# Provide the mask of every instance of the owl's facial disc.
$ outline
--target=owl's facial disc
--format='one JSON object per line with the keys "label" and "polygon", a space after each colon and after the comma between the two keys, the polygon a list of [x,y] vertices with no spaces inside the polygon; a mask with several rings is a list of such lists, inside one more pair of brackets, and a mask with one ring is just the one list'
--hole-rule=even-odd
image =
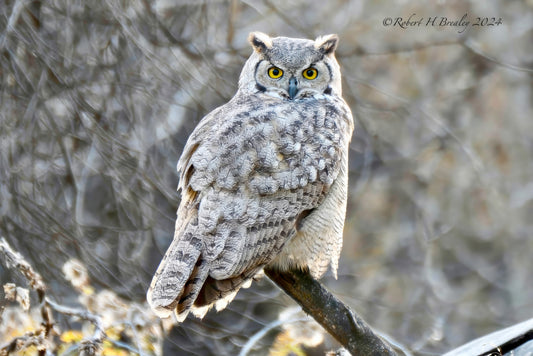
{"label": "owl's facial disc", "polygon": [[342,95],[341,78],[339,66],[334,55],[338,40],[337,35],[330,35],[319,37],[315,41],[311,40],[282,37],[271,37],[261,32],[251,32],[249,39],[254,51],[246,63],[239,80],[239,88],[247,92],[260,93],[277,99],[297,101],[301,99],[321,99],[325,95]]}
{"label": "owl's facial disc", "polygon": [[331,94],[331,77],[328,65],[322,61],[310,62],[309,60],[302,63],[295,63],[298,65],[290,65],[293,63],[280,63],[280,61],[273,62],[268,59],[261,59],[256,66],[254,75],[255,79],[255,88],[260,92],[272,97],[281,99],[294,101],[302,99],[311,98]]}

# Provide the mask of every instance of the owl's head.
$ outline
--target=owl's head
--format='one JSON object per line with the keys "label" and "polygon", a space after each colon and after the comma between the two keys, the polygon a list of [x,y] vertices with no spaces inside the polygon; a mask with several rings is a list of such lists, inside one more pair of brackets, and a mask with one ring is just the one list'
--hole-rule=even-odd
{"label": "owl's head", "polygon": [[322,36],[314,40],[280,37],[273,38],[261,32],[251,32],[248,39],[254,50],[247,62],[241,74],[239,82],[239,89],[248,91],[261,92],[273,97],[289,100],[294,100],[321,95],[341,95],[341,78],[339,66],[334,54],[338,41],[337,35]]}

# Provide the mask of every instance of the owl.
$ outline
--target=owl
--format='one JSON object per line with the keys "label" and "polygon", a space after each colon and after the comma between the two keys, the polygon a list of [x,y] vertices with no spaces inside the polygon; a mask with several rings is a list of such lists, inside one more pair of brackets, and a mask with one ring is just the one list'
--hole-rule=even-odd
{"label": "owl", "polygon": [[270,36],[254,31],[248,38],[253,50],[240,75],[237,92],[229,102],[215,109],[203,118],[188,139],[178,163],[180,178],[181,201],[178,209],[174,238],[156,272],[147,294],[147,300],[158,317],[167,318],[174,312],[179,323],[191,312],[201,318],[213,304],[219,310],[225,308],[240,288],[249,286],[253,278],[266,266],[280,270],[295,269],[308,270],[314,278],[320,278],[330,266],[335,277],[342,244],[342,236],[346,210],[348,175],[348,152],[354,124],[350,109],[342,97],[340,67],[334,56],[338,41],[337,35],[322,36],[314,40]]}

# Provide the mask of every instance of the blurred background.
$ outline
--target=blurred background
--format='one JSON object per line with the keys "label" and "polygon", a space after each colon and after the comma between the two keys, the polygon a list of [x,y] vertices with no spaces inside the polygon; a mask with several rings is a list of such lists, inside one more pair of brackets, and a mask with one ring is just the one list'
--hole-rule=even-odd
{"label": "blurred background", "polygon": [[[494,330],[533,318],[533,1],[398,1],[342,0],[327,1],[279,0],[224,1],[148,0],[121,1],[53,0],[42,1],[5,0],[0,3],[0,234],[42,274],[50,297],[64,305],[81,306],[106,317],[108,334],[146,354],[191,355],[235,355],[247,346],[253,355],[319,355],[338,346],[313,323],[296,324],[304,317],[294,311],[294,303],[265,278],[240,293],[224,312],[210,312],[202,322],[192,318],[179,327],[161,323],[143,305],[150,279],[172,237],[178,200],[176,164],[188,136],[205,114],[228,100],[236,91],[239,72],[252,50],[246,39],[249,32],[259,30],[274,36],[313,38],[335,32],[342,39],[336,53],[342,69],[344,96],[356,117],[356,130],[351,143],[349,204],[338,281],[328,274],[321,282],[378,330],[399,342],[415,355],[437,355]],[[16,312],[16,304],[6,304],[0,324],[0,345],[40,324],[38,315]],[[57,315],[62,343],[65,331],[87,331],[85,324]],[[0,282],[25,285],[19,274],[0,266]],[[453,23],[466,15],[469,26],[439,26],[444,16]],[[410,18],[422,24],[400,27],[395,18]],[[133,348],[118,348],[115,354],[134,355]],[[485,26],[470,26],[486,17]]]}

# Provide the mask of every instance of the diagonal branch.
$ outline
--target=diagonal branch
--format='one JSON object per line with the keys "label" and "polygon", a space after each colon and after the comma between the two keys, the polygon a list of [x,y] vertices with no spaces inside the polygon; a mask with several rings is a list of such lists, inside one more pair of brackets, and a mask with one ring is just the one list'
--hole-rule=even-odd
{"label": "diagonal branch", "polygon": [[287,271],[279,271],[265,267],[265,274],[300,305],[306,313],[310,314],[313,318],[353,355],[397,355],[392,346],[373,332],[367,323],[327,290],[307,272],[295,270]]}

